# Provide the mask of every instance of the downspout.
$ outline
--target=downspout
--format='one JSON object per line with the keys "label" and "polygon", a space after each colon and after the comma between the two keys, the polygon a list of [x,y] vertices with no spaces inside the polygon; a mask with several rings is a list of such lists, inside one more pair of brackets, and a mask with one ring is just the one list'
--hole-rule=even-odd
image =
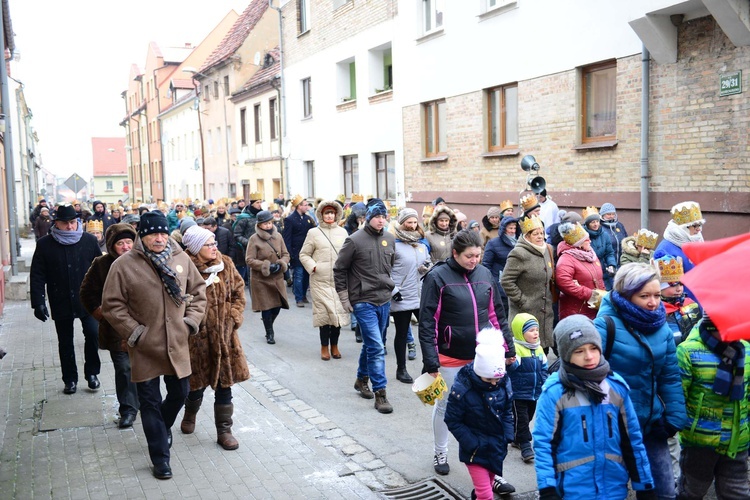
{"label": "downspout", "polygon": [[[162,142],[162,125],[159,116],[162,112],[160,99],[159,84],[157,77],[157,69],[155,69],[153,71],[157,104],[157,129],[160,151],[160,173],[161,181],[162,201],[166,201],[166,184],[165,180],[164,151],[164,146]],[[162,69],[164,66],[158,69]]]}
{"label": "downspout", "polygon": [[18,275],[17,264],[17,257],[20,253],[20,243],[17,233],[18,220],[16,204],[14,170],[13,164],[12,127],[10,117],[7,64],[5,57],[6,41],[4,20],[7,12],[5,8],[0,8],[0,46],[2,46],[2,64],[0,64],[0,98],[5,121],[6,129],[3,136],[4,162],[5,160],[6,200],[8,206],[10,257],[11,274],[14,276]]}
{"label": "downspout", "polygon": [[[284,169],[285,164],[283,154],[282,156],[283,146],[283,137],[281,131],[278,136],[279,158],[279,163],[281,182],[281,186],[286,186],[286,175]],[[281,104],[281,92],[280,87],[275,87],[272,80],[272,87],[274,87],[277,93],[278,99],[279,104]],[[280,197],[284,200],[284,195]],[[286,190],[286,187],[283,188]],[[273,112],[273,110],[270,111]]]}
{"label": "downspout", "polygon": [[[24,139],[21,132],[26,130],[26,128],[22,126],[22,116],[20,93],[20,88],[15,90],[17,117],[18,126],[19,158],[19,163],[20,167],[19,171],[21,178],[21,186],[28,188],[25,184],[23,168],[28,168],[24,166]],[[26,189],[22,189],[23,197],[24,201],[31,192]],[[29,216],[26,215],[26,208],[27,204],[23,202],[24,210],[24,221],[29,221]],[[33,202],[31,197],[29,197],[28,202],[29,206]],[[30,212],[34,207],[29,207]]]}
{"label": "downspout", "polygon": [[284,177],[286,182],[285,191],[285,199],[291,198],[291,187],[289,183],[289,173],[288,154],[284,154],[283,146],[287,144],[285,140],[281,140],[286,136],[287,123],[286,118],[286,98],[285,85],[286,81],[284,73],[284,55],[283,32],[283,17],[281,7],[273,7],[273,0],[269,0],[269,7],[277,11],[279,19],[279,53],[280,75],[281,84],[280,88],[281,110],[282,120],[281,127],[280,142],[279,146],[281,155],[284,163]]}
{"label": "downspout", "polygon": [[641,187],[640,198],[641,220],[641,228],[649,228],[649,182],[650,178],[649,171],[649,112],[650,90],[650,53],[644,44],[642,50],[642,91],[641,114],[641,154],[640,165]]}

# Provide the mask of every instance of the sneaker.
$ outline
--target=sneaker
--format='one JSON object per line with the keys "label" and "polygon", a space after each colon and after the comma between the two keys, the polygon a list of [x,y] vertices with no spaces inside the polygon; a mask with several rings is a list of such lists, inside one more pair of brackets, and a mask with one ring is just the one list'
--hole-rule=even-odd
{"label": "sneaker", "polygon": [[365,399],[372,399],[375,397],[374,393],[370,390],[369,385],[369,377],[364,377],[362,378],[357,378],[354,385],[354,389],[359,392],[361,397]]}
{"label": "sneaker", "polygon": [[387,399],[386,393],[386,389],[384,388],[375,392],[375,402],[374,406],[377,411],[383,414],[388,414],[393,412],[393,408]]}
{"label": "sneaker", "polygon": [[515,487],[506,481],[502,476],[496,475],[493,484],[492,488],[493,492],[497,494],[502,495],[513,493],[516,491]]}
{"label": "sneaker", "polygon": [[521,455],[522,459],[525,463],[529,463],[534,461],[535,455],[531,443],[521,443]]}
{"label": "sneaker", "polygon": [[512,448],[518,449],[520,450],[521,448],[520,443],[519,445],[516,441],[512,441],[510,444]]}
{"label": "sneaker", "polygon": [[300,301],[299,301],[295,303],[298,308],[304,308],[305,306],[304,302]]}
{"label": "sneaker", "polygon": [[415,343],[409,343],[408,345],[407,343],[408,351],[408,359],[411,360],[415,360],[416,358],[416,347]]}
{"label": "sneaker", "polygon": [[445,475],[449,474],[450,468],[447,457],[447,453],[441,453],[439,452],[434,455],[433,464],[435,472],[441,475]]}

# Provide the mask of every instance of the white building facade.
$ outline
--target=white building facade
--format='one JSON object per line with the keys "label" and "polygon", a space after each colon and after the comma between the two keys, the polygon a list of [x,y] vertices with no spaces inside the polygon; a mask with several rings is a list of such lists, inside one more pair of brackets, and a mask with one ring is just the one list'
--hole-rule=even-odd
{"label": "white building facade", "polygon": [[[203,150],[201,142],[200,123],[200,117],[198,109],[195,90],[187,92],[183,90],[176,95],[175,103],[159,115],[162,135],[161,142],[163,149],[162,155],[164,167],[165,181],[165,198],[168,203],[178,199],[183,200],[204,199],[204,189]],[[180,92],[178,88],[174,92]]]}

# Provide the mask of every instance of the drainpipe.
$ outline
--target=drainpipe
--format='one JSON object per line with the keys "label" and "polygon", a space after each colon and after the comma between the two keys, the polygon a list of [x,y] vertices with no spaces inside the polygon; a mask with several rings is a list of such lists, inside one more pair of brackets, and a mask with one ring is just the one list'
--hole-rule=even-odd
{"label": "drainpipe", "polygon": [[[279,19],[279,53],[280,75],[280,85],[281,113],[282,117],[281,124],[281,138],[285,138],[287,126],[286,115],[286,97],[285,86],[286,80],[284,72],[284,55],[283,32],[283,17],[281,7],[273,7],[273,0],[269,0],[269,7],[277,11]],[[285,188],[285,199],[291,198],[291,187],[289,183],[289,173],[288,154],[284,154],[283,147],[288,147],[286,139],[279,143],[280,153],[283,159],[286,185]]]}
{"label": "drainpipe", "polygon": [[[6,199],[8,206],[10,257],[11,274],[15,277],[18,273],[17,266],[17,257],[20,253],[20,241],[18,237],[18,217],[16,203],[13,155],[12,126],[10,118],[10,103],[8,87],[8,75],[5,54],[4,12],[0,16],[0,47],[2,47],[2,61],[0,61],[0,97],[6,128],[3,134],[3,143],[5,167]],[[3,7],[0,11],[5,11]]]}
{"label": "drainpipe", "polygon": [[641,153],[640,166],[641,188],[640,197],[641,219],[641,228],[649,228],[649,182],[650,178],[649,171],[649,112],[650,90],[650,53],[644,44],[642,50],[642,91],[641,114]]}

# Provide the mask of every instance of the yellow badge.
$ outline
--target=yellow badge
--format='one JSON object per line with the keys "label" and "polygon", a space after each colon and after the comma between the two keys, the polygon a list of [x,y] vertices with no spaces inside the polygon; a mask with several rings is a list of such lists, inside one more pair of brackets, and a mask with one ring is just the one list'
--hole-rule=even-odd
{"label": "yellow badge", "polygon": [[213,283],[218,283],[220,282],[220,278],[217,276],[215,276],[213,280]]}
{"label": "yellow badge", "polygon": [[179,273],[182,273],[183,271],[183,267],[181,265],[177,265],[176,267],[176,271]]}
{"label": "yellow badge", "polygon": [[616,228],[616,232],[620,232],[620,229],[618,228]]}
{"label": "yellow badge", "polygon": [[548,263],[548,267],[552,268],[552,263],[550,262],[546,262]]}
{"label": "yellow badge", "polygon": [[445,242],[444,241],[440,241],[440,246],[445,246]]}
{"label": "yellow badge", "polygon": [[387,242],[386,240],[382,240],[381,245],[385,247],[389,244]]}

